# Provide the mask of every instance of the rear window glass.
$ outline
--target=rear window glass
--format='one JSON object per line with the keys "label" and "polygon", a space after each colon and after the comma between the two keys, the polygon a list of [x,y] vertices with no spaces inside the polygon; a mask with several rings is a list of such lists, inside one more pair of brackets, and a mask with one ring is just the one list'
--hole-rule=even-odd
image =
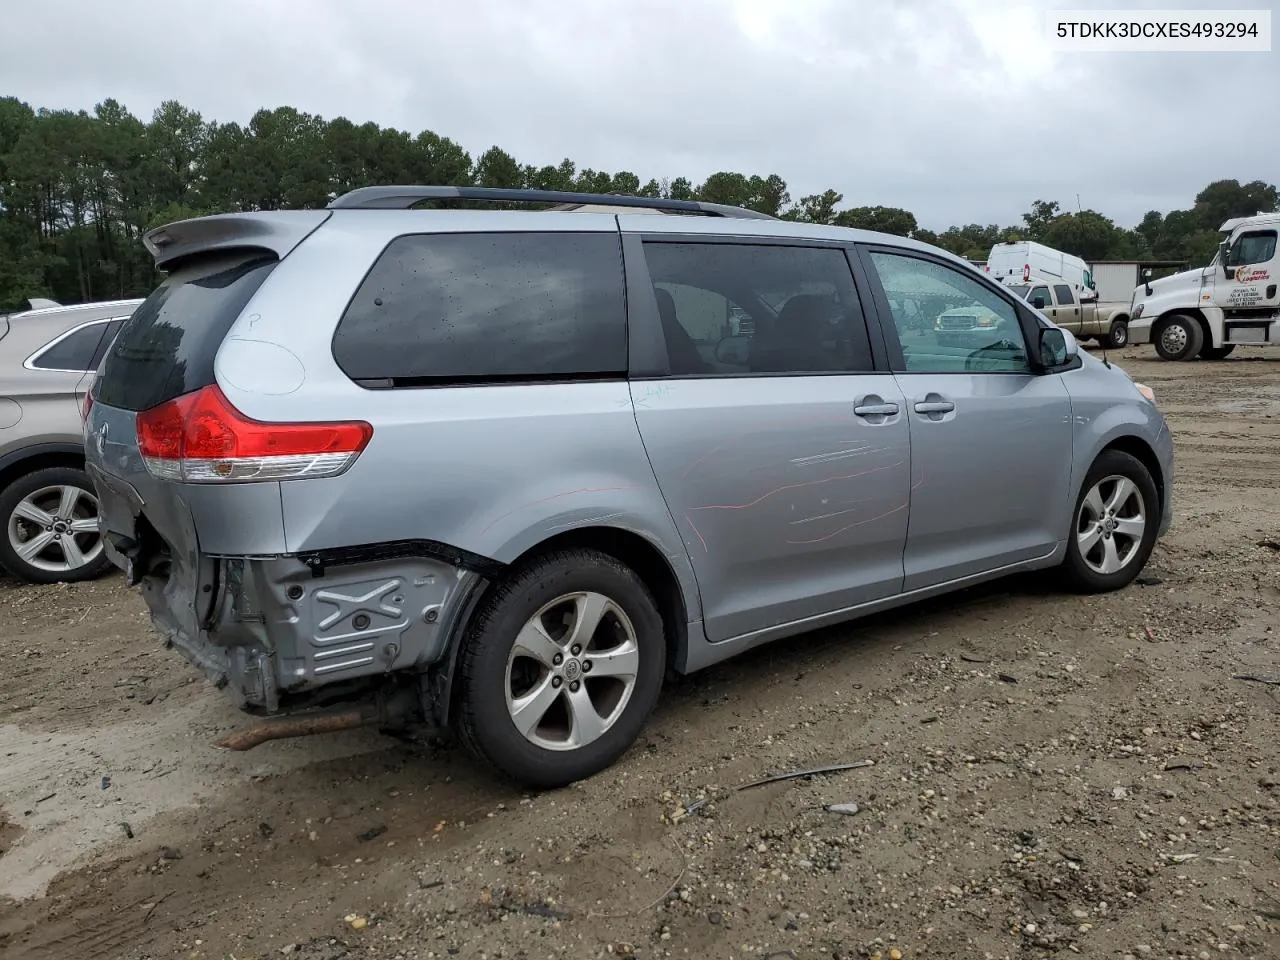
{"label": "rear window glass", "polygon": [[34,368],[48,370],[81,372],[95,369],[94,362],[108,324],[107,320],[91,323],[62,336],[34,358],[30,364]]}
{"label": "rear window glass", "polygon": [[257,254],[239,254],[206,259],[177,269],[136,310],[122,326],[101,367],[94,399],[106,405],[137,412],[214,383],[213,365],[218,348],[237,317],[276,264],[276,259]]}
{"label": "rear window glass", "polygon": [[620,242],[616,233],[554,233],[406,234],[388,245],[358,290],[334,333],[333,354],[341,369],[355,381],[381,381],[403,386],[613,377],[625,375],[627,358],[624,292]]}

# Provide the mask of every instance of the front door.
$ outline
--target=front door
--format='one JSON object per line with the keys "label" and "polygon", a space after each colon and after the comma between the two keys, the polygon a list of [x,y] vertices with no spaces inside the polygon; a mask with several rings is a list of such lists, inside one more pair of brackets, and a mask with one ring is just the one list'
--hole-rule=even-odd
{"label": "front door", "polygon": [[1220,268],[1212,270],[1213,302],[1225,311],[1227,343],[1253,343],[1280,342],[1280,322],[1275,320],[1276,307],[1280,307],[1280,253],[1277,249],[1277,231],[1273,229],[1257,229],[1242,232],[1233,241],[1228,251],[1226,266],[1229,276]]}
{"label": "front door", "polygon": [[[928,255],[871,247],[863,254],[890,345],[890,361],[907,400],[913,468],[910,522],[904,560],[904,591],[936,585],[1050,554],[1068,533],[1072,486],[1072,426],[1070,398],[1059,376],[1033,374],[1027,344],[1013,301],[974,273]],[[946,288],[953,308],[985,313],[993,319],[989,327],[974,331],[965,343],[939,337],[934,330],[914,331],[889,304],[917,289]]]}
{"label": "front door", "polygon": [[635,415],[658,482],[688,550],[700,591],[707,639],[715,643],[895,595],[901,590],[910,492],[909,444],[905,400],[892,374],[874,370],[866,325],[843,247],[651,235],[628,249],[628,277],[646,275],[643,294],[654,293],[670,375],[632,382]]}

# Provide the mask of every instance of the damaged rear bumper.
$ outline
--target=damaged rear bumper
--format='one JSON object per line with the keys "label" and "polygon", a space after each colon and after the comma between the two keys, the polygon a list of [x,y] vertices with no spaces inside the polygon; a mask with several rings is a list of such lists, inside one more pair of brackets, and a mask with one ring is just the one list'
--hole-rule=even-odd
{"label": "damaged rear bumper", "polygon": [[[443,658],[469,597],[487,582],[479,572],[447,560],[423,556],[399,556],[338,564],[318,562],[314,555],[264,558],[208,558],[213,573],[202,586],[175,561],[162,571],[136,577],[154,624],[164,638],[245,711],[267,713],[339,701],[354,695],[378,678],[401,671],[422,671]],[[127,569],[138,561],[107,545],[113,561]]]}

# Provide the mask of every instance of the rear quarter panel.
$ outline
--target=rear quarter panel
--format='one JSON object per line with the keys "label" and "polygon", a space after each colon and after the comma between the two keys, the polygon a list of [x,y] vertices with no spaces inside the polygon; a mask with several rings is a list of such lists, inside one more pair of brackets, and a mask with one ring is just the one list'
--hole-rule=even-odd
{"label": "rear quarter panel", "polygon": [[217,357],[214,374],[229,400],[248,416],[275,422],[362,419],[374,426],[374,438],[354,466],[340,477],[280,483],[287,553],[412,539],[435,540],[506,564],[548,537],[585,527],[615,528],[640,534],[666,556],[683,587],[690,620],[698,618],[697,593],[687,555],[659,490],[640,438],[627,382],[371,390],[356,385],[339,369],[332,355],[332,335],[351,297],[383,248],[397,235],[468,230],[617,231],[616,218],[607,215],[522,212],[429,212],[340,211],[277,266],[232,328]]}

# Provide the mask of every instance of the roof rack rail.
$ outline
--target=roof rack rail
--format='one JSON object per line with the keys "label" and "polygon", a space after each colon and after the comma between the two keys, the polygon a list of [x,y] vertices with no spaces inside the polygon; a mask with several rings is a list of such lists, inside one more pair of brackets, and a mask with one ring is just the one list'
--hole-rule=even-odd
{"label": "roof rack rail", "polygon": [[631,195],[478,187],[406,185],[361,187],[338,196],[327,205],[328,209],[407,209],[420,202],[431,200],[464,200],[558,204],[586,204],[640,208],[712,216],[773,220],[778,218],[754,210],[727,205],[697,201],[644,197]]}

